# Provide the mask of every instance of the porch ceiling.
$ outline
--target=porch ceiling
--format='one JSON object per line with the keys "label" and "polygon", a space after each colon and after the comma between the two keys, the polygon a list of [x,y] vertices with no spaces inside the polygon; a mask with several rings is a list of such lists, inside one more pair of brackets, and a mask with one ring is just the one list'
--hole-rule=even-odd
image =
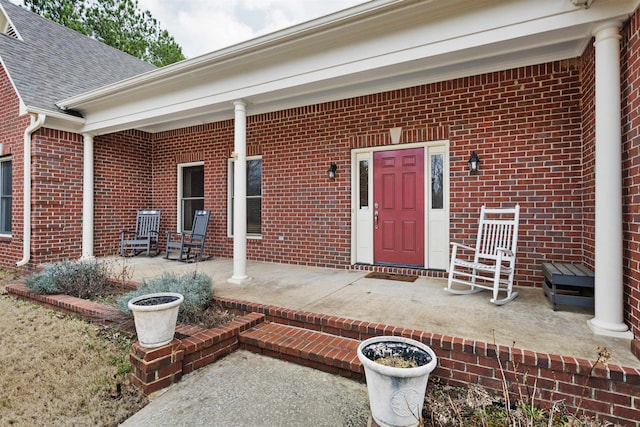
{"label": "porch ceiling", "polygon": [[248,105],[248,114],[253,115],[278,110],[456,78],[580,56],[591,39],[593,30],[603,23],[612,20],[623,22],[638,5],[640,0],[595,0],[589,9],[574,6],[571,0],[488,0],[469,2],[465,0],[440,0],[420,1],[376,0],[359,6],[219,51],[191,59],[59,102],[61,108],[78,111],[86,120],[80,132],[101,134],[130,129],[156,132],[233,118],[233,101],[243,99]]}

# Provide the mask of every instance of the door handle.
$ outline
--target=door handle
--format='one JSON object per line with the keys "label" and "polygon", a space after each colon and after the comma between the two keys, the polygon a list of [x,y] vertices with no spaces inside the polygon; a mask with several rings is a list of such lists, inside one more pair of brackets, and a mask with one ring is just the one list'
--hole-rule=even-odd
{"label": "door handle", "polygon": [[374,221],[375,229],[378,229],[378,218],[379,214],[377,210],[374,213]]}

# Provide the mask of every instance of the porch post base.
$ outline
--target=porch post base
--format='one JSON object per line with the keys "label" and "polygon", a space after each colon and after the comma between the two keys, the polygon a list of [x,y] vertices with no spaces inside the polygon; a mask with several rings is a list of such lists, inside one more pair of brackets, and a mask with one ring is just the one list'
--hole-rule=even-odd
{"label": "porch post base", "polygon": [[253,280],[251,277],[247,276],[233,276],[228,279],[228,283],[235,284],[244,284],[252,281]]}
{"label": "porch post base", "polygon": [[587,324],[594,334],[599,335],[632,340],[635,336],[633,334],[624,323],[618,324],[613,324],[603,323],[598,321],[594,318],[587,321]]}

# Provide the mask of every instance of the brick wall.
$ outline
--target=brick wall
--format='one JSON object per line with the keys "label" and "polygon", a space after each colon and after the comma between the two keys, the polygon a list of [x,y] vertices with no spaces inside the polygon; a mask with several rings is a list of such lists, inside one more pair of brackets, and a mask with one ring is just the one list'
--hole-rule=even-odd
{"label": "brick wall", "polygon": [[32,137],[32,235],[31,239],[32,261],[35,264],[58,261],[62,259],[77,259],[81,256],[82,242],[83,161],[83,137],[77,134],[45,128],[41,128]]}
{"label": "brick wall", "polygon": [[622,114],[623,126],[622,130],[623,158],[623,216],[624,250],[625,316],[632,331],[636,337],[640,336],[640,230],[638,224],[640,224],[640,51],[640,11],[636,11],[622,31],[622,91]]}
{"label": "brick wall", "polygon": [[595,264],[595,143],[595,50],[593,43],[589,43],[582,56],[582,127],[583,151],[582,155],[583,177],[583,188],[581,189],[583,201],[583,211],[584,217],[582,235],[582,242],[584,249],[584,263],[593,268]]}
{"label": "brick wall", "polygon": [[9,268],[14,268],[16,262],[22,258],[22,241],[23,231],[22,226],[23,208],[23,132],[30,122],[28,116],[19,117],[20,102],[2,64],[0,63],[0,110],[0,143],[3,147],[0,151],[0,156],[12,156],[13,187],[12,198],[12,237],[0,237],[0,267]]}
{"label": "brick wall", "polygon": [[203,161],[205,169],[205,209],[211,210],[212,214],[208,228],[206,254],[231,257],[232,253],[228,246],[226,219],[227,215],[227,160],[230,156],[233,145],[233,121],[206,124],[192,128],[175,130],[154,135],[153,163],[155,168],[154,181],[154,207],[162,210],[161,238],[163,242],[168,230],[176,231],[177,164]]}
{"label": "brick wall", "polygon": [[[583,261],[582,157],[580,59],[522,68],[249,117],[247,125],[248,154],[261,154],[263,162],[263,239],[248,242],[248,257],[252,259],[326,267],[347,267],[350,262],[350,157],[352,148],[389,144],[388,128],[402,126],[402,143],[448,138],[450,142],[451,218],[451,239],[466,240],[475,235],[474,228],[481,205],[508,206],[518,203],[523,207],[516,284],[537,284],[541,281],[540,262],[545,259],[573,262]],[[165,226],[175,224],[176,165],[182,156],[205,161],[205,206],[214,212],[207,253],[218,256],[232,257],[232,239],[227,237],[226,164],[233,145],[233,121],[227,121],[182,130],[156,134],[154,140],[154,205],[167,213]],[[481,156],[481,172],[470,176],[466,161],[473,150]],[[337,179],[327,180],[326,171],[331,163],[338,163]]]}
{"label": "brick wall", "polygon": [[[120,247],[120,230],[135,230],[136,210],[155,208],[153,187],[152,148],[149,134],[137,131],[129,131],[121,133],[99,136],[94,139],[94,201],[95,205],[94,220],[94,255],[99,256],[118,254]],[[164,165],[158,165],[162,169]],[[160,221],[166,221],[164,217]]]}

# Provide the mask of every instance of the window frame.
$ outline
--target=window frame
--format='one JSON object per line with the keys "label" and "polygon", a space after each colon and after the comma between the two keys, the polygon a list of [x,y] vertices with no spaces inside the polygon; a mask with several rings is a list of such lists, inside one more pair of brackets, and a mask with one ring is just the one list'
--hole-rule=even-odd
{"label": "window frame", "polygon": [[[12,237],[12,228],[13,210],[12,206],[13,202],[13,173],[12,156],[0,158],[0,199],[9,199],[9,231],[1,230],[1,226],[4,222],[3,213],[2,209],[0,207],[0,237]],[[4,183],[2,180],[2,169],[7,162],[11,168],[11,184],[9,190],[9,195],[2,195],[2,188],[4,187]],[[1,207],[1,201],[0,204]]]}
{"label": "window frame", "polygon": [[[183,218],[184,213],[183,210],[183,170],[186,168],[200,166],[204,166],[204,161],[200,161],[196,162],[180,163],[177,166],[177,193],[176,216],[176,232],[184,234],[185,230],[182,230]],[[202,198],[204,203],[205,197],[204,193]],[[204,181],[203,183],[203,189],[204,187]]]}
{"label": "window frame", "polygon": [[[227,193],[227,235],[229,238],[233,238],[233,210],[234,188],[234,180],[233,165],[237,159],[231,158],[227,159],[227,182],[228,186]],[[251,233],[247,232],[247,239],[262,239],[263,234]],[[246,159],[247,162],[255,160],[259,160],[263,163],[262,155],[256,155],[252,156],[247,156]],[[261,192],[260,196],[247,196],[247,198],[260,198],[262,202],[263,195],[262,180],[262,173],[261,175],[261,182],[260,184]],[[262,226],[262,214],[260,217],[261,224]]]}

